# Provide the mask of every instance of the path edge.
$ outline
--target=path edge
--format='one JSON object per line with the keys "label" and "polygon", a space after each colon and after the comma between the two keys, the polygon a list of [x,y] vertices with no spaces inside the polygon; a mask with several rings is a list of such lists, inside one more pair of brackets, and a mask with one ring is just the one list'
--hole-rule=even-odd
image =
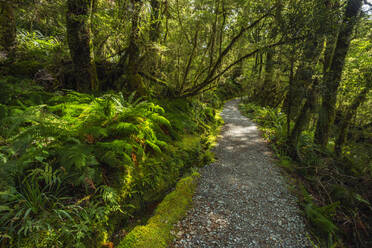
{"label": "path edge", "polygon": [[199,172],[193,172],[192,174],[181,179],[176,185],[175,189],[165,197],[155,210],[155,214],[148,221],[146,225],[137,226],[129,233],[125,237],[119,244],[117,248],[146,248],[150,247],[155,248],[166,248],[173,239],[173,235],[171,233],[174,224],[175,224],[185,216],[187,211],[192,205],[192,198],[195,192],[200,176]]}

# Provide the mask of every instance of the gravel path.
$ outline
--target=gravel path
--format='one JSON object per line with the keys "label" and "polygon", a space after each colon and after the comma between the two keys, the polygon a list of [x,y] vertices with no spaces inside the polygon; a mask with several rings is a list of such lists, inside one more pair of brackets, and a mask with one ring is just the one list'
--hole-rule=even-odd
{"label": "gravel path", "polygon": [[213,247],[234,248],[280,248],[295,248],[312,247],[306,236],[305,225],[296,203],[296,198],[289,194],[284,180],[271,158],[270,151],[261,137],[255,124],[239,113],[237,100],[232,100],[225,105],[222,116],[225,121],[218,144],[215,149],[216,162],[201,169],[202,175],[198,189],[193,199],[194,205],[185,218],[176,225],[176,239],[170,247],[179,248]]}

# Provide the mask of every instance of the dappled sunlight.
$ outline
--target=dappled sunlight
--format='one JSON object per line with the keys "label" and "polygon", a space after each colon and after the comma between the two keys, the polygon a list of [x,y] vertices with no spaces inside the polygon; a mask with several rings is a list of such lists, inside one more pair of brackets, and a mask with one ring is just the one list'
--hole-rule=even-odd
{"label": "dappled sunlight", "polygon": [[[254,123],[241,114],[237,107],[238,103],[236,99],[227,104],[221,114],[221,115],[225,121],[225,124],[222,130],[221,137],[215,149],[216,154],[223,153],[224,161],[219,162],[217,157],[218,166],[215,167],[216,173],[222,177],[234,187],[238,187],[239,184],[249,189],[259,187],[259,182],[254,179],[247,180],[246,178],[242,180],[241,175],[235,174],[234,171],[237,170],[237,161],[243,160],[242,166],[253,168],[261,166],[261,164],[255,160],[255,156],[262,156],[269,160],[271,154],[270,150],[265,147],[265,143],[261,137],[257,127]],[[249,176],[257,177],[266,175],[251,174]],[[264,172],[269,175],[270,171],[268,170]]]}
{"label": "dappled sunlight", "polygon": [[227,146],[226,149],[229,150],[233,150],[234,148],[234,146]]}
{"label": "dappled sunlight", "polygon": [[[225,124],[222,129],[221,136],[220,140],[214,149],[223,149],[226,156],[230,156],[238,159],[239,158],[246,155],[247,150],[255,148],[257,144],[262,142],[262,139],[259,134],[257,126],[252,122],[242,115],[240,113],[237,107],[237,102],[238,101],[234,100],[235,104],[227,105],[221,114],[222,118],[225,120]],[[262,152],[268,155],[264,148],[263,148]],[[232,144],[230,145],[224,145],[226,144]]]}

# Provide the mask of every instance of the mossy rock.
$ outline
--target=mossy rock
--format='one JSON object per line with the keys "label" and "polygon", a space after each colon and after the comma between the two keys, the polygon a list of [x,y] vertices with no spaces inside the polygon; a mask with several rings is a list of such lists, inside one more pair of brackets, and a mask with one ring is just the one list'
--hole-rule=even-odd
{"label": "mossy rock", "polygon": [[191,205],[193,196],[197,183],[198,173],[193,173],[192,175],[182,179],[178,182],[174,191],[167,195],[164,199],[158,206],[153,217],[151,217],[146,226],[137,226],[123,239],[117,247],[120,248],[146,248],[150,247],[155,248],[166,248],[172,239],[171,231],[174,224],[178,222],[185,214],[187,210]]}

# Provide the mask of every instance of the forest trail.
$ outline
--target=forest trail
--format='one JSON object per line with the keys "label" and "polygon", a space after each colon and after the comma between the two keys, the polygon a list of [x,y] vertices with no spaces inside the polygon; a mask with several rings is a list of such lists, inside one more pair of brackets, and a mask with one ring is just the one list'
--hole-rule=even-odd
{"label": "forest trail", "polygon": [[194,205],[185,218],[177,224],[176,239],[171,247],[187,248],[208,247],[235,248],[280,248],[294,248],[311,247],[306,234],[306,228],[295,198],[288,191],[284,180],[274,162],[269,149],[262,138],[256,125],[241,114],[238,108],[238,100],[232,100],[226,104],[221,115],[225,121],[218,144],[215,149],[216,161],[202,169],[200,183],[193,199]]}

